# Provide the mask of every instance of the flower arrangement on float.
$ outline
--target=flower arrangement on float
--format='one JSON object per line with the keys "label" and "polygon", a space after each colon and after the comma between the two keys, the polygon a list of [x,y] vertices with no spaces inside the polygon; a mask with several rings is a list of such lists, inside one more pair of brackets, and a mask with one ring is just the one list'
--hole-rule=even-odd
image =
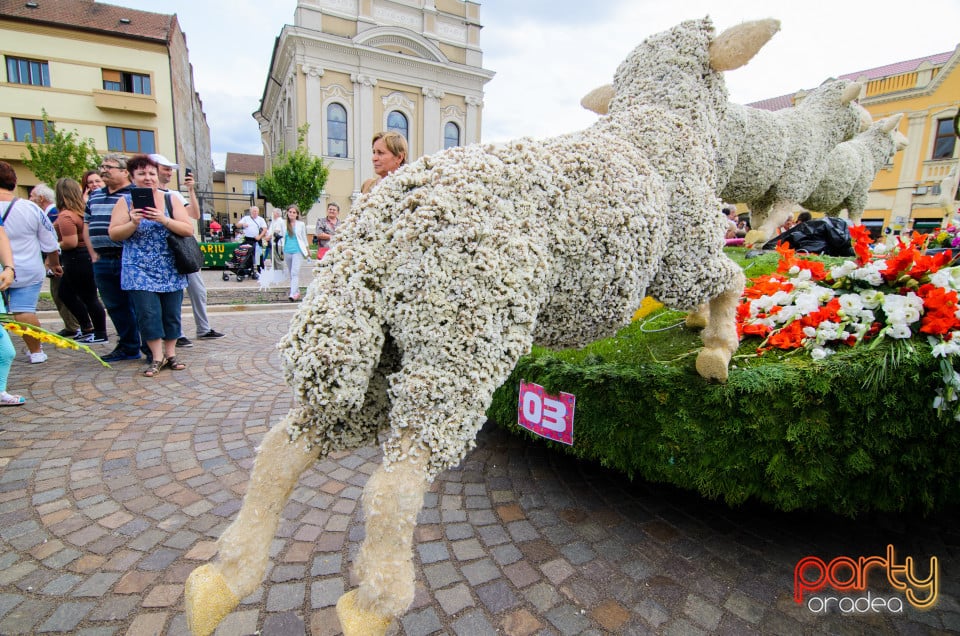
{"label": "flower arrangement on float", "polygon": [[928,248],[960,248],[960,226],[948,223],[945,227],[939,228],[929,236]]}
{"label": "flower arrangement on float", "polygon": [[44,344],[50,344],[60,348],[81,351],[95,358],[101,365],[110,368],[109,364],[102,359],[87,345],[79,343],[72,339],[63,337],[37,326],[16,321],[10,313],[0,313],[0,326],[12,335],[32,337]]}
{"label": "flower arrangement on float", "polygon": [[950,267],[951,252],[923,253],[930,237],[915,234],[909,243],[899,238],[891,250],[880,244],[875,247],[867,229],[860,225],[850,227],[856,258],[828,268],[823,262],[802,258],[786,245],[778,245],[779,261],[776,273],[749,280],[737,312],[737,325],[740,336],[756,336],[763,339],[756,351],[760,356],[772,349],[790,351],[807,350],[814,360],[822,360],[842,347],[875,346],[884,339],[907,342],[925,336],[934,357],[939,358],[943,384],[931,405],[939,412],[952,412],[955,420],[960,420],[960,376],[952,364],[960,351],[960,267]]}

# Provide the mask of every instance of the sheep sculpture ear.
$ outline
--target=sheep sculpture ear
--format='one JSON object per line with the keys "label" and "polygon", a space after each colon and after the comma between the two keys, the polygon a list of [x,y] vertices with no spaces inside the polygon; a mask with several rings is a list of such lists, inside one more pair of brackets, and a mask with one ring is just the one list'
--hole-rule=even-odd
{"label": "sheep sculpture ear", "polygon": [[860,96],[863,87],[861,83],[857,82],[853,82],[843,91],[841,98],[841,103],[845,105],[848,104]]}
{"label": "sheep sculpture ear", "polygon": [[590,111],[603,115],[608,113],[610,103],[615,94],[615,90],[612,84],[607,84],[592,90],[580,100],[581,106]]}
{"label": "sheep sculpture ear", "polygon": [[711,42],[709,50],[710,67],[716,71],[726,71],[738,68],[746,64],[772,37],[780,28],[780,21],[773,19],[765,19],[745,23],[729,28],[719,35]]}
{"label": "sheep sculpture ear", "polygon": [[883,119],[881,128],[884,133],[888,133],[895,129],[899,124],[903,116],[903,113],[899,113]]}

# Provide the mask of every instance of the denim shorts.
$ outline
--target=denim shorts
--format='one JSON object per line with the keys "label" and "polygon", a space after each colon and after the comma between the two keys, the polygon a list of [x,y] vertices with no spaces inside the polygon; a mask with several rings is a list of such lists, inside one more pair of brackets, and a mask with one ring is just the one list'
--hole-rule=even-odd
{"label": "denim shorts", "polygon": [[128,289],[127,293],[135,309],[141,337],[144,341],[148,341],[160,339],[167,340],[175,340],[180,337],[181,325],[180,321],[183,290],[162,293]]}
{"label": "denim shorts", "polygon": [[15,288],[11,287],[6,292],[9,306],[7,310],[11,313],[36,313],[37,305],[42,285],[42,281],[34,284]]}

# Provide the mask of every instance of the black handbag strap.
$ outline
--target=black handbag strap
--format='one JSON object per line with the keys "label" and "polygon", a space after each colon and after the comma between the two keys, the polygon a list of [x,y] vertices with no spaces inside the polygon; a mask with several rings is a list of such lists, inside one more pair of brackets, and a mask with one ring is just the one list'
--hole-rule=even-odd
{"label": "black handbag strap", "polygon": [[11,201],[7,209],[3,215],[0,219],[0,224],[5,224],[6,220],[8,216],[12,210],[16,202],[19,200],[18,197],[14,197]]}

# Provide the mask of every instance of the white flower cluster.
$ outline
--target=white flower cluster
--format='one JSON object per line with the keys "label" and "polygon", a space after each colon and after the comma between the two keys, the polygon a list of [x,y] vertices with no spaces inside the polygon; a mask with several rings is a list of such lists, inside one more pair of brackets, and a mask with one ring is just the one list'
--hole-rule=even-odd
{"label": "white flower cluster", "polygon": [[822,212],[829,216],[838,216],[845,208],[852,223],[858,223],[866,206],[870,188],[877,174],[896,152],[907,146],[907,139],[894,127],[899,121],[900,115],[876,122],[867,130],[857,135],[851,140],[839,144],[830,152],[823,178],[813,191],[800,205],[806,209]]}
{"label": "white flower cluster", "polygon": [[493,393],[535,341],[551,346],[583,345],[626,325],[648,290],[669,305],[691,309],[731,287],[741,270],[722,253],[724,229],[715,192],[716,131],[728,98],[721,75],[710,68],[708,49],[714,31],[708,19],[684,23],[641,44],[619,68],[612,113],[585,131],[545,140],[522,139],[505,144],[459,147],[423,158],[385,178],[372,192],[359,200],[341,226],[279,348],[287,382],[294,388],[296,401],[289,432],[326,452],[373,442],[381,431],[390,430],[384,444],[386,465],[410,454],[425,456],[429,479],[460,460],[473,445]]}

